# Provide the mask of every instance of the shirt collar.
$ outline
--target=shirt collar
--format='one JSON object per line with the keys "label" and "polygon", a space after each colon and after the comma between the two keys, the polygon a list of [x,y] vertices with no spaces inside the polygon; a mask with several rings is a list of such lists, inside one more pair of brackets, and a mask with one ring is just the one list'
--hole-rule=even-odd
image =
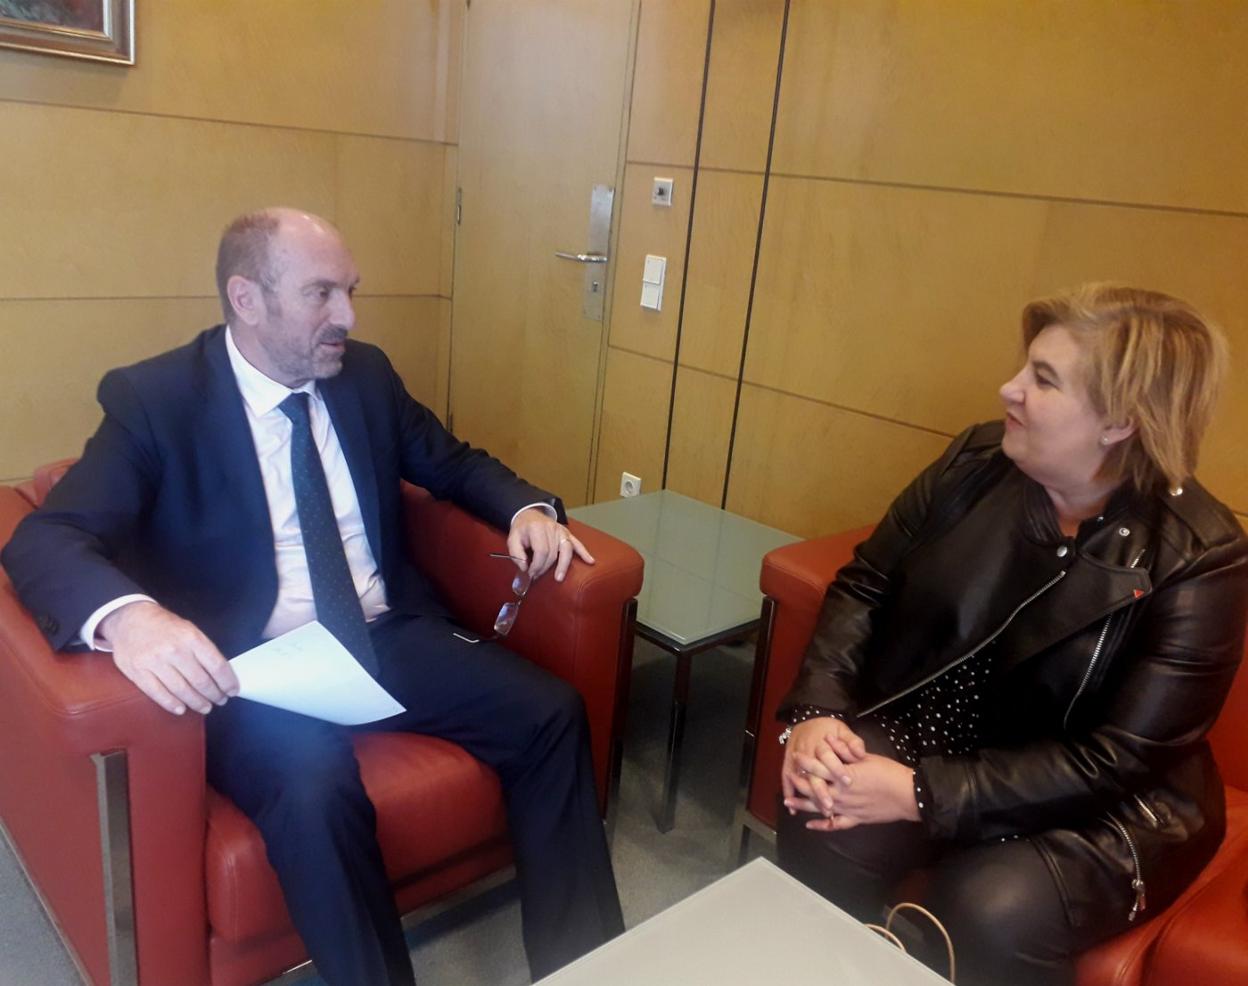
{"label": "shirt collar", "polygon": [[234,342],[231,327],[226,326],[226,346],[228,358],[244,401],[257,419],[270,413],[292,393],[305,391],[315,400],[320,400],[315,381],[310,381],[297,388],[290,388],[273,380],[248,362]]}

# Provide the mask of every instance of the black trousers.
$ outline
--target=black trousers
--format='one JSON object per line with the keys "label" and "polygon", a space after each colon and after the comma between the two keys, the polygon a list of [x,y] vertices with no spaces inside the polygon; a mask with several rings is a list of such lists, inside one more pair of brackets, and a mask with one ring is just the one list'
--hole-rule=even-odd
{"label": "black trousers", "polygon": [[[862,826],[840,832],[824,833],[807,830],[804,822],[819,816],[803,813],[791,817],[781,803],[777,835],[778,856],[781,867],[860,920],[878,922],[889,904],[897,902],[896,887],[910,871],[924,867],[930,876],[919,901],[938,917],[955,943],[958,986],[1066,986],[1074,982],[1073,955],[1119,928],[1107,928],[1101,933],[1072,930],[1054,878],[1037,847],[1025,838],[960,847],[930,840],[920,823],[904,822]],[[907,949],[942,973],[946,972],[943,939],[911,934]],[[895,752],[884,734],[869,723],[858,731],[870,751],[893,757]]]}
{"label": "black trousers", "polygon": [[[579,694],[569,685],[493,643],[470,644],[452,635],[458,628],[442,619],[388,616],[370,628],[380,667],[379,680],[408,711],[368,728],[436,735],[455,742],[498,772],[503,788],[520,892],[525,946],[534,979],[545,975],[624,930],[621,911],[596,798],[586,722]],[[406,986],[415,980],[377,842],[375,810],[362,785],[347,728],[243,700],[234,700],[207,717],[208,782],[236,803],[259,828],[295,925],[323,979],[332,986]]]}

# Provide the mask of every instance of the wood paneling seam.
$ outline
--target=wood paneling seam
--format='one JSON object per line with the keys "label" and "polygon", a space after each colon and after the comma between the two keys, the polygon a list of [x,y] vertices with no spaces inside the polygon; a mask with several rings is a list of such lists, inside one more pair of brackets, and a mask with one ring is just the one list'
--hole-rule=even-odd
{"label": "wood paneling seam", "polygon": [[[725,467],[723,488],[720,508],[726,510],[735,441],[746,362],[766,212],[770,175],[773,158],[791,1],[785,0],[781,26],[769,137],[763,177],[754,255],[747,301],[741,352]],[[678,363],[679,357],[678,351],[676,357]]]}
{"label": "wood paneling seam", "polygon": [[1126,201],[1095,199],[1021,192],[871,179],[781,172],[774,172],[773,176],[779,178],[835,183],[840,184],[939,192],[953,194],[1044,202],[1178,213],[1237,219],[1248,218],[1248,212]]}
{"label": "wood paneling seam", "polygon": [[0,97],[0,103],[59,108],[91,113],[112,114],[215,124],[338,136],[364,138],[449,147],[458,147],[458,142],[445,141],[428,138],[350,131],[343,131],[286,124],[192,116],[183,114],[162,113],[121,108],[92,106],[48,101],[15,99],[11,97]]}
{"label": "wood paneling seam", "polygon": [[[729,168],[720,166],[702,165],[700,170],[712,173],[745,175],[763,177],[763,170]],[[688,168],[691,166],[678,164],[671,162],[643,161],[628,159],[625,164],[661,168]]]}
{"label": "wood paneling seam", "polygon": [[[219,299],[216,293],[210,294],[176,295],[91,296],[0,296],[0,303],[9,302],[82,302],[105,301],[111,302],[122,301],[164,301],[177,300],[194,301]],[[354,296],[355,300],[392,298],[397,299],[433,299],[452,300],[451,296],[438,293],[375,293],[357,292]]]}
{"label": "wood paneling seam", "polygon": [[711,0],[709,7],[700,100],[695,144],[685,245],[671,374],[671,381],[660,490],[666,488],[668,471],[679,362],[690,254],[698,184],[698,177],[706,104],[716,2]]}

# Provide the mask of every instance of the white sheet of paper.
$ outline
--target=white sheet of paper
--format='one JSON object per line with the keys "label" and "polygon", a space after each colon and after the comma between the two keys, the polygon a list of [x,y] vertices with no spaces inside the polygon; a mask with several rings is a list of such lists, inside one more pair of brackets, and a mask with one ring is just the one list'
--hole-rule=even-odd
{"label": "white sheet of paper", "polygon": [[383,689],[329,631],[316,620],[266,642],[233,658],[230,662],[239,680],[240,697],[343,725],[354,725],[376,721],[405,711],[404,707]]}

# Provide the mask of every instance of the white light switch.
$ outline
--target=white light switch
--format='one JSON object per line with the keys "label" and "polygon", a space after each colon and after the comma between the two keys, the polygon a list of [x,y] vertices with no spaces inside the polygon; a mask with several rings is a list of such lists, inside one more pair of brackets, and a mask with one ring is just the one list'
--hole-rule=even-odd
{"label": "white light switch", "polygon": [[642,307],[661,311],[663,287],[665,278],[666,258],[661,256],[647,255],[644,262],[642,291],[640,303]]}
{"label": "white light switch", "polygon": [[674,179],[663,177],[654,177],[652,187],[652,204],[667,207],[671,207],[674,188]]}

